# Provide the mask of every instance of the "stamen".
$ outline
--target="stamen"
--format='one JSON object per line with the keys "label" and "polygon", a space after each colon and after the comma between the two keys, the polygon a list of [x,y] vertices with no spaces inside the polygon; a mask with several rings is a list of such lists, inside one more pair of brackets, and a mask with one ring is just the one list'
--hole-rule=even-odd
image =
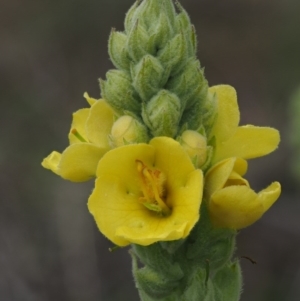
{"label": "stamen", "polygon": [[137,169],[140,175],[142,181],[141,186],[142,191],[144,196],[140,198],[143,205],[150,210],[154,211],[161,214],[165,216],[170,214],[170,208],[166,204],[162,198],[164,189],[163,190],[163,185],[165,181],[164,175],[158,170],[152,170],[145,165],[142,161],[136,160],[137,165]]}
{"label": "stamen", "polygon": [[71,132],[79,141],[83,142],[87,142],[74,127],[71,131]]}

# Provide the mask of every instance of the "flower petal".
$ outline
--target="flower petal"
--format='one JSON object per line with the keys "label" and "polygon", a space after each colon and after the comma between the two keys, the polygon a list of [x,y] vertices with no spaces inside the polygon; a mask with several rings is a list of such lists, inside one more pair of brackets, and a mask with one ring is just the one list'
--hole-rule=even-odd
{"label": "flower petal", "polygon": [[63,178],[71,181],[78,182],[86,181],[95,176],[98,163],[100,159],[106,151],[106,149],[101,148],[89,143],[75,143],[66,148],[62,154],[60,162],[58,168],[59,175]]}
{"label": "flower petal", "polygon": [[108,137],[111,131],[112,126],[114,121],[114,112],[110,106],[102,99],[93,104],[89,111],[89,115],[86,122],[85,129],[89,142],[93,143],[101,147],[105,148],[109,148],[109,141]]}
{"label": "flower petal", "polygon": [[77,129],[76,130],[82,137],[84,139],[87,141],[88,141],[85,128],[85,124],[87,120],[89,113],[90,109],[86,108],[78,110],[74,113],[73,114],[73,118],[69,134],[68,133],[69,143],[71,144],[80,142],[79,140],[72,132],[73,129]]}
{"label": "flower petal", "polygon": [[169,183],[172,183],[173,186],[179,185],[181,186],[185,184],[186,179],[186,175],[196,169],[195,168],[192,163],[188,155],[184,150],[180,144],[172,138],[164,137],[156,137],[151,140],[149,144],[154,146],[156,150],[156,154],[155,165],[164,171]]}
{"label": "flower petal", "polygon": [[184,186],[178,187],[175,189],[171,189],[168,193],[168,198],[167,202],[172,203],[172,216],[174,225],[187,222],[184,229],[184,233],[182,238],[186,237],[190,232],[198,220],[200,216],[199,215],[199,209],[202,202],[203,184],[203,175],[202,171],[198,169],[199,170],[195,170],[188,175],[187,180]]}
{"label": "flower petal", "polygon": [[212,162],[217,162],[225,158],[232,157],[240,157],[245,159],[249,159],[266,155],[270,153],[276,149],[280,141],[280,137],[279,132],[275,129],[267,127],[258,127],[249,125],[239,127],[235,134],[228,140],[216,146],[215,154]]}
{"label": "flower petal", "polygon": [[[210,197],[215,191],[222,189],[232,174],[233,171],[235,171],[234,175],[238,174],[239,176],[243,176],[247,170],[247,161],[240,158],[233,157],[228,159],[223,160],[214,165],[207,173],[205,179],[205,197],[208,201]],[[236,176],[234,180],[241,184],[246,185],[249,183],[242,178]]]}
{"label": "flower petal", "polygon": [[88,93],[86,91],[83,95],[83,96],[89,104],[91,106],[98,101],[97,99],[90,97]]}
{"label": "flower petal", "polygon": [[107,174],[113,175],[122,179],[126,181],[129,177],[130,181],[128,182],[135,182],[133,186],[137,186],[139,179],[137,172],[136,160],[140,160],[149,166],[152,166],[154,162],[154,147],[147,144],[135,144],[124,146],[119,147],[112,150],[108,152],[102,159],[99,163],[96,173],[97,177],[106,175]]}
{"label": "flower petal", "polygon": [[281,193],[281,186],[279,182],[273,182],[273,183],[263,190],[258,193],[258,200],[263,206],[265,211],[267,211],[274,203],[279,197]]}
{"label": "flower petal", "polygon": [[212,220],[215,226],[236,229],[240,229],[248,226],[257,221],[273,204],[279,197],[281,190],[280,184],[278,182],[274,182],[265,189],[257,194],[247,186],[229,186],[215,192],[211,197],[209,204],[209,209]]}
{"label": "flower petal", "polygon": [[45,168],[50,170],[56,174],[59,175],[59,173],[58,166],[61,159],[61,153],[56,152],[58,151],[54,151],[42,161],[42,166]]}
{"label": "flower petal", "polygon": [[240,229],[249,226],[260,218],[264,212],[262,204],[256,201],[257,195],[253,190],[246,186],[230,186],[217,191],[211,196],[209,204],[209,210],[212,221],[215,226],[220,227],[235,229]]}
{"label": "flower petal", "polygon": [[211,133],[211,137],[215,136],[217,144],[229,139],[236,131],[240,120],[240,115],[237,100],[237,96],[236,92],[234,88],[228,85],[220,85],[214,86],[209,88],[209,92],[216,93],[218,102],[218,114]]}

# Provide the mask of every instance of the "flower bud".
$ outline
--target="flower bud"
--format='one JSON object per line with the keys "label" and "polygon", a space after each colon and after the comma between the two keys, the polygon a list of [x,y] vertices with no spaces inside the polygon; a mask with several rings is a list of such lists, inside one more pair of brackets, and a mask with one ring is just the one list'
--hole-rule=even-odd
{"label": "flower bud", "polygon": [[191,159],[194,163],[197,168],[201,167],[205,162],[207,158],[207,142],[206,138],[197,132],[191,130],[187,130],[182,133],[181,138],[181,144]]}
{"label": "flower bud", "polygon": [[100,84],[101,88],[102,96],[116,112],[123,114],[125,111],[129,111],[139,113],[140,109],[139,97],[138,96],[132,85],[130,76],[127,72],[119,70],[111,70],[106,73],[107,80],[105,81],[100,79]]}
{"label": "flower bud", "polygon": [[159,53],[158,58],[161,62],[164,67],[168,68],[172,67],[172,73],[175,74],[179,72],[186,63],[187,58],[186,54],[187,52],[186,47],[187,47],[184,35],[183,33],[179,33],[167,43],[167,44]]}
{"label": "flower bud", "polygon": [[115,67],[125,70],[129,69],[130,65],[130,60],[128,54],[128,52],[125,46],[126,46],[127,37],[124,33],[115,31],[115,29],[114,28],[111,32],[109,39],[108,45],[108,49],[110,57]]}
{"label": "flower bud", "polygon": [[[195,60],[190,60],[185,66],[183,71],[179,75],[174,77],[168,81],[167,85],[167,89],[176,94],[180,98],[183,108],[187,110],[192,107],[195,103],[200,102],[202,103],[206,96],[208,87],[207,81],[205,79],[203,71],[200,67],[199,61]],[[196,114],[195,110],[193,109],[194,115]]]}
{"label": "flower bud", "polygon": [[142,117],[144,122],[150,129],[153,136],[161,136],[174,137],[178,130],[178,124],[180,119],[181,111],[180,101],[178,97],[174,94],[166,90],[162,90],[152,98],[147,105],[144,105],[142,109]]}
{"label": "flower bud", "polygon": [[[158,49],[163,49],[167,43],[173,36],[174,35],[173,31],[173,27],[172,22],[174,25],[175,17],[175,13],[173,17],[172,10],[172,6],[171,4],[171,8],[168,12],[162,9],[159,16],[158,21],[154,23],[155,28],[152,28],[152,30],[155,34],[154,40],[155,46]],[[174,11],[174,6],[173,9]]]}
{"label": "flower bud", "polygon": [[147,142],[148,140],[148,136],[147,132],[146,127],[132,117],[127,115],[125,115],[121,117],[113,124],[111,132],[111,140],[114,147],[118,147],[123,145],[125,144],[136,143]]}
{"label": "flower bud", "polygon": [[136,63],[137,63],[141,60],[144,55],[149,54],[154,54],[154,44],[152,43],[152,39],[150,39],[149,35],[145,29],[140,23],[139,25],[139,20],[136,20],[136,21],[132,29],[128,35],[127,43],[127,47],[130,58]]}
{"label": "flower bud", "polygon": [[125,32],[128,33],[129,33],[134,25],[134,24],[136,20],[136,12],[138,9],[140,3],[138,2],[140,1],[136,1],[128,11],[126,14],[125,20],[124,22]]}
{"label": "flower bud", "polygon": [[133,73],[133,85],[141,97],[144,102],[148,102],[152,96],[156,94],[160,88],[164,86],[166,80],[163,79],[164,69],[158,59],[150,55],[146,55],[140,62],[134,69]]}

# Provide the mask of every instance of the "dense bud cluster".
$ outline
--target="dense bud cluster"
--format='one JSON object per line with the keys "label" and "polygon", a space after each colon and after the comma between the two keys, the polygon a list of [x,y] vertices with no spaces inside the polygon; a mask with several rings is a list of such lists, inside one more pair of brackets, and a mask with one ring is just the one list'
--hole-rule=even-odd
{"label": "dense bud cluster", "polygon": [[214,120],[216,108],[215,99],[208,94],[208,85],[196,56],[196,38],[195,31],[185,10],[176,2],[177,10],[175,8],[172,0],[153,0],[149,1],[145,0],[134,4],[126,15],[124,32],[119,32],[113,29],[109,39],[109,54],[113,63],[118,70],[109,70],[106,76],[107,80],[100,80],[102,96],[120,115],[130,112],[147,125],[150,136],[164,136],[175,137],[187,129],[199,131],[200,126],[208,131]]}

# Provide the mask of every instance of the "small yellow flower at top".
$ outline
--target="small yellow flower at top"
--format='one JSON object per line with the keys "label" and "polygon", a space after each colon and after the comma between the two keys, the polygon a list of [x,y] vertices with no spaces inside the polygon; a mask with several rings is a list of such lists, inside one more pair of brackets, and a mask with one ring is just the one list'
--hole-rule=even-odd
{"label": "small yellow flower at top", "polygon": [[233,87],[222,85],[209,88],[209,90],[212,94],[216,94],[218,101],[218,115],[211,132],[210,139],[214,138],[215,142],[214,153],[212,159],[212,166],[206,174],[205,181],[205,190],[204,194],[207,202],[211,218],[214,225],[220,227],[238,229],[246,227],[258,220],[272,205],[278,198],[281,192],[281,185],[276,181],[257,194],[250,187],[248,181],[241,177],[247,172],[247,163],[244,159],[249,159],[267,155],[276,149],[280,141],[279,132],[275,129],[268,127],[259,127],[251,125],[239,126],[240,115],[237,100],[236,92]]}
{"label": "small yellow flower at top", "polygon": [[81,109],[74,113],[70,131],[68,136],[70,145],[61,153],[54,151],[42,161],[42,167],[49,169],[58,175],[65,179],[76,182],[86,181],[95,176],[98,163],[101,157],[110,149],[109,140],[109,136],[114,120],[114,112],[110,106],[103,99],[97,100],[89,97],[87,93],[83,94],[90,106],[92,107]]}
{"label": "small yellow flower at top", "polygon": [[203,189],[203,176],[201,170],[195,169],[189,157],[178,142],[168,137],[155,137],[147,144],[132,144],[119,147],[107,152],[100,161],[98,165],[95,187],[88,201],[88,208],[93,215],[100,231],[116,245],[123,246],[133,243],[146,246],[159,241],[168,241],[181,239],[187,237],[194,225],[198,221]]}

